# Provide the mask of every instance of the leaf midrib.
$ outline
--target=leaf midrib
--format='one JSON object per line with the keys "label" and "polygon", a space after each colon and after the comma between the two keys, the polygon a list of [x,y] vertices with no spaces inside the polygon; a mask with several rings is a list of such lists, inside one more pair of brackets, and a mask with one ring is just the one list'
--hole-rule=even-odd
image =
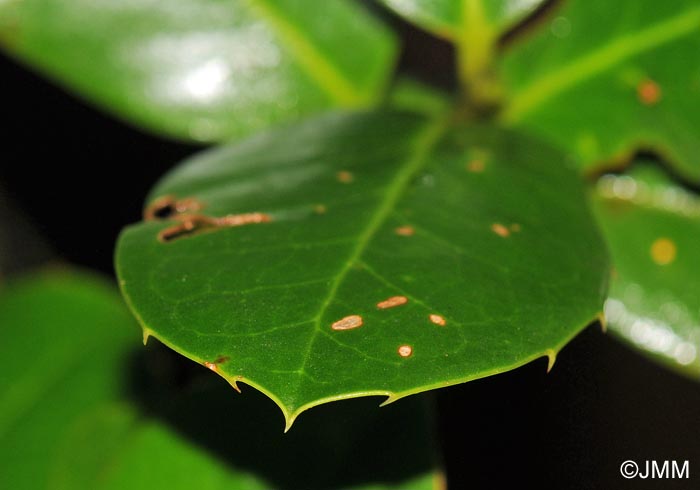
{"label": "leaf midrib", "polygon": [[314,320],[314,330],[303,358],[302,365],[298,371],[304,372],[315,341],[323,326],[322,322],[329,307],[335,298],[340,287],[353,266],[357,263],[378,230],[386,220],[403,194],[412,178],[425,164],[427,158],[432,149],[442,137],[448,127],[449,122],[447,118],[430,121],[417,135],[411,156],[399,170],[388,186],[384,197],[358,237],[357,242],[344,264],[331,284],[328,293],[324,299]]}
{"label": "leaf midrib", "polygon": [[295,25],[284,18],[268,0],[249,0],[250,9],[275,29],[279,36],[289,44],[289,51],[305,69],[307,73],[323,91],[327,93],[337,104],[348,106],[367,105],[371,100],[371,96],[358,90],[356,86],[337,69],[306,37]]}
{"label": "leaf midrib", "polygon": [[627,59],[658,47],[669,42],[690,34],[696,29],[700,28],[700,6],[666,19],[635,33],[616,39],[589,53],[538,79],[515,95],[501,117],[502,121],[509,123],[517,122],[543,104],[581,82],[587,80]]}

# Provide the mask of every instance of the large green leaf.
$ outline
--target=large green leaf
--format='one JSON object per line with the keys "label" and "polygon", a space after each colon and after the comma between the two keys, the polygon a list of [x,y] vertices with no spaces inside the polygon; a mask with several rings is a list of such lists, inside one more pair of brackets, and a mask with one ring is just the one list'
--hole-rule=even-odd
{"label": "large green leaf", "polygon": [[228,139],[331,107],[364,107],[375,103],[393,66],[395,43],[392,36],[357,4],[343,0],[324,1],[306,0],[122,0],[1,0],[0,5],[0,42],[8,51],[74,91],[131,122],[170,136],[206,141]]}
{"label": "large green leaf", "polygon": [[[486,128],[462,128],[399,113],[332,115],[198,156],[168,175],[152,192],[146,215],[163,215],[173,210],[172,221],[151,220],[126,228],[118,242],[116,262],[122,290],[145,331],[186,356],[209,366],[235,386],[239,380],[263,391],[280,405],[289,426],[301,411],[327,401],[369,395],[385,395],[389,401],[414,393],[509,370],[546,354],[553,361],[555,354],[603,308],[608,259],[588,212],[576,174],[565,166],[561,154],[519,135]],[[396,296],[405,297],[407,304],[381,310],[377,303]],[[247,226],[225,226],[248,221]]]}
{"label": "large green leaf", "polygon": [[600,179],[597,188],[595,209],[611,248],[614,264],[614,270],[610,294],[605,310],[610,329],[638,348],[653,355],[664,363],[700,379],[700,248],[697,241],[700,236],[700,198],[674,184],[655,167],[643,166],[626,175],[606,175]]}
{"label": "large green leaf", "polygon": [[422,27],[439,36],[454,41],[461,39],[465,35],[465,30],[471,28],[477,23],[485,23],[489,31],[502,32],[516,23],[535,10],[545,0],[387,0],[378,0],[402,16]]}
{"label": "large green leaf", "polygon": [[114,290],[93,277],[62,272],[20,281],[0,294],[0,488],[18,490],[175,489],[319,489],[348,488],[374,490],[396,488],[429,490],[442,481],[433,461],[429,422],[424,400],[379,411],[371,404],[354,402],[330,406],[313,414],[289,435],[279,431],[279,412],[264,396],[251,392],[234,398],[227,385],[198,368],[186,386],[177,387],[184,374],[163,351],[139,348],[136,327]]}
{"label": "large green leaf", "polygon": [[700,179],[700,140],[696,131],[700,124],[700,66],[697,62],[697,54],[700,49],[700,4],[695,0],[660,2],[653,0],[570,0],[554,17],[537,38],[511,52],[505,63],[506,74],[510,86],[511,96],[502,117],[509,124],[528,129],[557,143],[578,157],[585,170],[605,162],[628,159],[637,148],[653,149],[669,160],[688,178]]}

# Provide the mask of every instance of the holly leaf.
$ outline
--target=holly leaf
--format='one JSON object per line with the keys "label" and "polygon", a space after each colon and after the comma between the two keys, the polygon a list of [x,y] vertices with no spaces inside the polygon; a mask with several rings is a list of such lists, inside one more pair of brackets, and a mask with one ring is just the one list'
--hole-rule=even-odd
{"label": "holly leaf", "polygon": [[319,2],[306,0],[179,0],[136,2],[115,2],[104,0],[26,0],[0,2],[0,44],[5,50],[80,95],[137,126],[177,138],[210,141],[231,139],[332,107],[366,107],[375,104],[392,70],[397,46],[390,32],[356,3],[340,0]]}
{"label": "holly leaf", "polygon": [[587,209],[578,178],[557,151],[517,134],[488,128],[468,128],[400,113],[337,114],[196,156],[169,174],[154,188],[145,211],[146,221],[126,228],[118,242],[115,262],[123,293],[146,333],[226,378],[236,388],[240,381],[262,390],[280,406],[289,426],[302,411],[325,402],[368,395],[386,395],[388,403],[404,396],[506,371],[545,355],[551,358],[601,311],[607,279],[607,254]]}
{"label": "holly leaf", "polygon": [[279,412],[265,397],[254,392],[231,398],[229,387],[192,364],[189,371],[172,360],[175,355],[165,350],[139,348],[134,321],[114,290],[95,276],[65,271],[39,275],[12,282],[0,294],[0,374],[0,487],[18,490],[44,488],[56,490],[135,489],[281,489],[286,488],[379,490],[391,488],[429,490],[443,479],[435,464],[429,413],[424,400],[379,411],[365,400],[328,407],[313,414],[294,431],[285,435],[279,429]]}
{"label": "holly leaf", "polygon": [[503,0],[378,0],[401,16],[434,34],[445,39],[457,42],[465,35],[465,29],[473,27],[476,22],[483,24],[479,28],[501,33],[512,27],[536,9],[545,0],[525,0],[521,1]]}
{"label": "holly leaf", "polygon": [[700,379],[700,251],[697,245],[697,238],[700,234],[700,198],[674,183],[656,167],[645,165],[633,169],[629,174],[603,176],[599,181],[595,198],[595,210],[611,249],[614,267],[609,299],[606,301],[605,312],[610,330],[632,345],[665,364],[694,378]]}
{"label": "holly leaf", "polygon": [[688,62],[700,48],[700,5],[694,0],[682,0],[661,3],[651,0],[624,0],[612,3],[605,0],[570,0],[564,5],[534,39],[515,48],[505,59],[505,72],[511,95],[502,115],[503,122],[547,138],[577,157],[583,170],[588,171],[629,160],[638,149],[653,150],[689,179],[700,180],[700,165],[696,156],[700,151],[696,128],[700,125],[700,66]]}

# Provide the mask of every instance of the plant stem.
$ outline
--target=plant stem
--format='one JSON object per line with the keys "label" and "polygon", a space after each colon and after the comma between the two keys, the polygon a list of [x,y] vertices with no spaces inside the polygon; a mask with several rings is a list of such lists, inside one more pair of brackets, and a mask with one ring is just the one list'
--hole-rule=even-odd
{"label": "plant stem", "polygon": [[462,25],[457,43],[457,52],[458,74],[464,102],[471,111],[481,115],[489,113],[497,106],[501,95],[499,83],[496,78],[493,63],[497,38],[497,33],[486,17],[482,0],[462,0]]}

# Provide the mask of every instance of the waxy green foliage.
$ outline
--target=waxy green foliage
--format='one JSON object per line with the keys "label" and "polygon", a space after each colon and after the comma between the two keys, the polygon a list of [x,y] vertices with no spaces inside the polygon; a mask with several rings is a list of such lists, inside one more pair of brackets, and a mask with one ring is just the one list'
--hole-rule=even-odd
{"label": "waxy green foliage", "polygon": [[366,400],[317,410],[290,435],[279,431],[279,412],[267,399],[251,390],[240,396],[233,396],[229,387],[202,369],[182,387],[173,381],[182,375],[169,351],[140,347],[135,322],[112,287],[92,275],[55,271],[13,282],[0,291],[0,344],[4,349],[0,362],[0,488],[17,490],[198,489],[266,490],[287,488],[378,490],[389,489],[426,490],[437,488],[441,478],[434,461],[426,401],[417,399],[380,412]]}
{"label": "waxy green foliage", "polygon": [[[606,252],[585,205],[581,184],[560,153],[536,141],[492,128],[466,127],[405,114],[381,113],[331,116],[203,154],[179,166],[153,189],[148,206],[166,196],[202,207],[200,212],[185,211],[164,221],[147,221],[127,228],[120,237],[116,256],[117,270],[123,293],[145,330],[179,352],[210,367],[235,385],[240,381],[257,387],[280,404],[289,426],[301,411],[327,401],[367,395],[384,395],[391,401],[406,395],[501,372],[546,355],[552,363],[556,352],[601,312],[608,273]],[[243,213],[265,213],[272,221],[241,226],[204,226],[186,234],[195,214],[234,220]],[[339,331],[332,324],[353,314],[362,317],[361,327]],[[407,304],[381,310],[376,304],[394,296],[406,297]],[[185,233],[165,242],[158,238],[180,227]]]}
{"label": "waxy green foliage", "polygon": [[595,209],[611,249],[615,268],[605,311],[610,329],[636,347],[651,354],[662,362],[695,378],[700,378],[700,282],[697,277],[700,270],[700,200],[698,196],[680,187],[656,168],[647,165],[635,169],[627,175],[606,175],[600,179],[595,198]]}
{"label": "waxy green foliage", "polygon": [[151,130],[179,138],[209,141],[229,139],[333,107],[364,107],[377,103],[392,68],[396,50],[394,37],[356,2],[341,0],[326,1],[290,0],[124,0],[9,0],[0,2],[0,47],[75,92],[128,121]]}
{"label": "waxy green foliage", "polygon": [[697,62],[697,54],[700,50],[700,4],[695,0],[678,0],[667,2],[652,0],[623,0],[612,3],[607,0],[570,0],[554,13],[535,38],[525,42],[506,56],[504,66],[509,92],[502,114],[503,123],[533,132],[556,143],[578,157],[582,168],[588,171],[610,161],[629,160],[637,149],[651,149],[663,156],[687,178],[700,179],[700,140],[696,131],[700,124],[700,66]]}
{"label": "waxy green foliage", "polygon": [[486,30],[501,33],[517,24],[521,20],[534,11],[545,0],[521,0],[517,1],[509,0],[378,0],[402,16],[440,37],[457,42],[466,34],[466,28],[478,25]]}

